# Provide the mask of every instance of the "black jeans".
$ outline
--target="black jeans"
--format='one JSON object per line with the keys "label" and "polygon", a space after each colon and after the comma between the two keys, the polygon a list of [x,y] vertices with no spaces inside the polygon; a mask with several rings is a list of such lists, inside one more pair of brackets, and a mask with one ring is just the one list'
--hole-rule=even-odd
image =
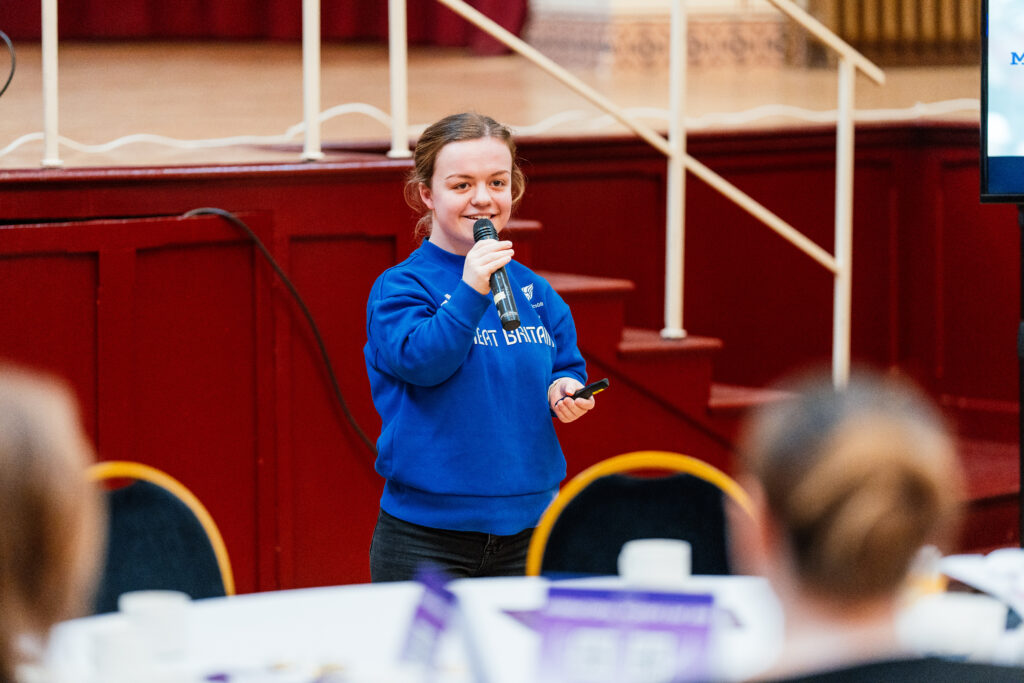
{"label": "black jeans", "polygon": [[418,525],[398,519],[380,509],[370,549],[371,581],[378,582],[412,580],[420,567],[430,565],[443,571],[453,578],[496,576],[520,576],[525,574],[526,555],[533,529],[529,528],[511,536],[494,535],[485,533],[437,529]]}

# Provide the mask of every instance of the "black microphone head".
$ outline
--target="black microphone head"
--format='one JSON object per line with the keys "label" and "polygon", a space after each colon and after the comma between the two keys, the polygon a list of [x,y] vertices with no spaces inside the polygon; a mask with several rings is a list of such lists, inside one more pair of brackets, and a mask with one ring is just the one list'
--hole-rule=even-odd
{"label": "black microphone head", "polygon": [[479,241],[483,239],[498,239],[497,232],[491,220],[486,218],[482,218],[475,221],[473,229],[474,237],[474,241]]}

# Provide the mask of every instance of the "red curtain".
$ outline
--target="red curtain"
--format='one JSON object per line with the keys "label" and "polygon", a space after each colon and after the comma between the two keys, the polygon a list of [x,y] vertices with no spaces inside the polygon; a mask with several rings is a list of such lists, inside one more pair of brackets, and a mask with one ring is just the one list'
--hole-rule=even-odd
{"label": "red curtain", "polygon": [[[301,0],[59,0],[58,29],[61,39],[89,40],[94,39],[249,39],[298,40],[301,36]],[[433,0],[407,0],[408,36],[410,44],[467,47],[480,54],[496,54],[505,51],[503,46],[442,5]],[[383,0],[321,0],[322,39],[343,41],[384,41],[387,35],[387,2]],[[3,0],[0,4],[0,29],[16,40],[39,40],[41,19],[39,0]],[[526,19],[528,0],[468,0],[469,4],[518,36]]]}

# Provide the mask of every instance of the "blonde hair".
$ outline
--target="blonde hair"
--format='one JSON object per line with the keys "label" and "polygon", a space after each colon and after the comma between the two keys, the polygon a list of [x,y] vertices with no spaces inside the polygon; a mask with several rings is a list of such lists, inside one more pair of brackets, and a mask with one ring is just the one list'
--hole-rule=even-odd
{"label": "blonde hair", "polygon": [[95,583],[103,537],[102,506],[99,490],[87,478],[85,470],[92,457],[92,450],[80,424],[77,405],[70,391],[57,381],[23,370],[0,365],[0,606],[0,680],[13,680],[19,659],[18,638],[31,635],[44,640],[53,623],[85,613]]}
{"label": "blonde hair", "polygon": [[817,594],[840,600],[857,600],[881,597],[897,592],[919,547],[931,543],[942,545],[952,540],[958,518],[961,478],[950,433],[938,412],[917,389],[905,381],[859,371],[842,390],[834,389],[828,377],[818,374],[788,387],[795,397],[755,413],[743,436],[742,456],[746,468],[761,484],[768,510],[778,524],[792,557],[792,564],[803,587]]}
{"label": "blonde hair", "polygon": [[431,213],[420,197],[420,185],[430,187],[436,159],[442,148],[450,143],[491,137],[504,142],[509,149],[512,161],[511,176],[512,207],[513,211],[524,194],[525,178],[517,162],[515,141],[509,128],[487,116],[471,112],[449,115],[431,125],[420,136],[414,149],[414,165],[407,178],[404,190],[405,201],[421,215],[414,230],[418,242],[431,234]]}

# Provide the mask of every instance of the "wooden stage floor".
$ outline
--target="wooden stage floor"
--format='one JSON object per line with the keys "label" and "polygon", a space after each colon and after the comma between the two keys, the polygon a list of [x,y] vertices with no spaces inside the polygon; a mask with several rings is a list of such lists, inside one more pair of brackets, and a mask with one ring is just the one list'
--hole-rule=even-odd
{"label": "wooden stage floor", "polygon": [[[64,167],[148,166],[298,161],[298,152],[279,147],[289,129],[303,122],[300,45],[279,43],[70,43],[61,45],[59,56],[59,134],[71,141],[59,147]],[[487,113],[518,128],[520,134],[566,136],[621,133],[626,130],[540,69],[517,55],[480,57],[459,49],[411,48],[409,59],[409,114],[411,134],[445,114],[470,109]],[[835,69],[726,67],[689,69],[687,112],[690,130],[808,125],[808,118],[794,117],[778,106],[806,110],[812,120],[828,120],[837,98]],[[858,120],[935,118],[977,121],[980,76],[977,64],[954,67],[886,69],[887,83],[880,87],[859,75],[856,88]],[[39,45],[17,44],[17,71],[10,87],[0,100],[0,153],[0,170],[39,168],[43,154],[42,139],[31,139],[9,150],[21,137],[42,132],[42,89]],[[390,112],[387,49],[382,45],[327,45],[322,46],[322,111],[350,103],[360,103]],[[667,130],[668,71],[609,71],[570,69],[576,75],[656,129]],[[365,113],[344,113],[323,122],[323,144],[391,140],[388,126]],[[253,139],[183,149],[150,141],[131,141],[103,151],[83,151],[74,144],[98,146],[141,134],[191,141],[207,141],[242,136]],[[565,122],[540,131],[537,124],[563,115]],[[0,72],[6,73],[6,56],[0,53]],[[301,147],[301,133],[287,139]]]}

